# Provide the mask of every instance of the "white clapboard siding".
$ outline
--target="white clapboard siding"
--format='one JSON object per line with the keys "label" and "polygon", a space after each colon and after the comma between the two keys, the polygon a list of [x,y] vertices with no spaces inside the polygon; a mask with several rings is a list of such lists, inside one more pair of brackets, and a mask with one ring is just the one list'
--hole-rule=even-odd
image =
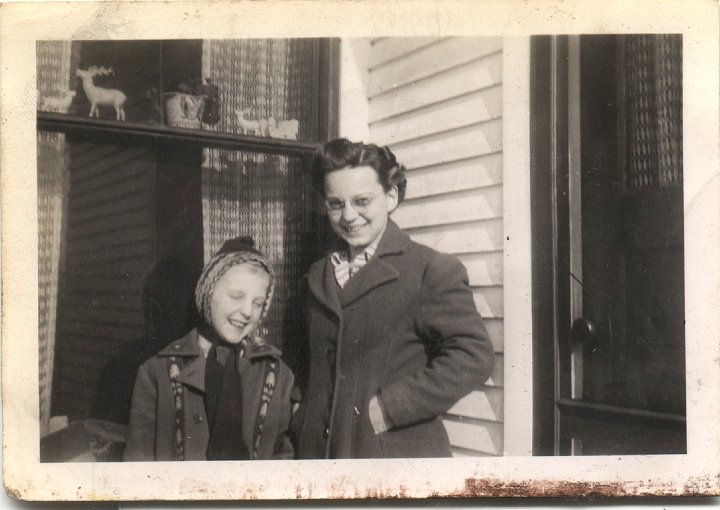
{"label": "white clapboard siding", "polygon": [[498,52],[451,69],[445,72],[433,75],[421,80],[412,82],[402,87],[389,90],[369,99],[370,114],[369,122],[374,122],[468,93],[499,85],[502,78],[502,55]]}
{"label": "white clapboard siding", "polygon": [[499,318],[490,318],[484,317],[483,320],[489,336],[492,342],[495,353],[502,353],[504,350],[504,327],[503,320]]}
{"label": "white clapboard siding", "polygon": [[434,225],[490,219],[502,217],[502,186],[494,186],[481,190],[469,190],[436,196],[425,197],[405,201],[399,209],[394,213],[393,218],[401,228],[409,228],[427,225],[430,220]]}
{"label": "white clapboard siding", "polygon": [[483,389],[474,391],[461,399],[446,413],[454,417],[466,417],[481,420],[503,422],[503,399],[502,388],[496,387],[484,387]]}
{"label": "white clapboard siding", "polygon": [[458,259],[462,262],[468,271],[469,283],[473,286],[501,286],[503,281],[503,251],[495,251],[489,252],[474,253],[458,255]]}
{"label": "white clapboard siding", "polygon": [[490,421],[478,423],[473,420],[463,422],[447,419],[443,421],[450,439],[451,446],[480,452],[485,454],[502,455],[502,448],[503,424],[500,422],[494,422]]}
{"label": "white clapboard siding", "polygon": [[483,317],[492,318],[503,318],[503,288],[500,286],[494,286],[492,287],[476,287],[472,288],[474,301],[478,310]]}
{"label": "white clapboard siding", "polygon": [[369,137],[372,142],[389,146],[407,170],[408,185],[405,200],[391,216],[414,240],[442,252],[453,254],[465,265],[474,301],[483,318],[496,354],[496,363],[488,380],[453,406],[444,420],[455,456],[502,455],[502,439],[504,368],[503,286],[502,69],[502,40],[498,38],[384,38],[373,42],[369,58]]}
{"label": "white clapboard siding", "polygon": [[502,112],[502,89],[499,85],[463,95],[437,103],[393,117],[373,123],[373,136],[390,144],[395,144],[402,142],[464,126],[468,126],[500,117]]}
{"label": "white clapboard siding", "polygon": [[[488,121],[397,144],[387,143],[399,159],[410,169],[433,165],[469,158],[501,151],[502,147],[502,123],[500,118]],[[371,126],[371,136],[373,131]]]}
{"label": "white clapboard siding", "polygon": [[408,37],[404,38],[388,38],[380,39],[372,43],[372,49],[369,60],[368,66],[371,71],[382,65],[386,65],[396,59],[433,44],[437,44],[443,40],[432,37]]}
{"label": "white clapboard siding", "polygon": [[408,188],[405,196],[407,200],[425,196],[442,194],[502,184],[502,153],[493,153],[488,155],[457,161],[453,161],[442,164],[409,170],[407,176],[412,182],[412,187]]}
{"label": "white clapboard siding", "polygon": [[[503,244],[502,218],[495,218],[488,220],[484,220],[466,223],[427,226],[404,229],[416,241],[429,246],[439,251],[455,254],[502,250]],[[392,215],[395,219],[397,211]]]}
{"label": "white clapboard siding", "polygon": [[494,366],[490,376],[485,383],[488,386],[496,387],[501,388],[504,386],[504,355],[501,353],[496,353],[496,362]]}
{"label": "white clapboard siding", "polygon": [[368,94],[370,98],[398,87],[418,80],[496,52],[501,51],[501,38],[471,38],[457,37],[443,40],[436,44],[431,45],[422,50],[409,53],[403,58],[394,60],[393,65],[383,66],[371,72],[368,88]]}

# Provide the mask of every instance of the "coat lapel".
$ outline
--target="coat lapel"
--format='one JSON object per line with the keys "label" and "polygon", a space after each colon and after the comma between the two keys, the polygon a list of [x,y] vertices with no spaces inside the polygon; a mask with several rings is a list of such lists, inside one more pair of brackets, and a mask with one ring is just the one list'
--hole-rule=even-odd
{"label": "coat lapel", "polygon": [[409,247],[410,239],[392,220],[388,220],[387,227],[379,244],[375,256],[359,272],[348,281],[343,290],[340,298],[342,306],[347,306],[372,290],[386,283],[399,278],[401,272],[384,257],[390,255],[402,253]]}
{"label": "coat lapel", "polygon": [[347,306],[372,290],[390,281],[397,279],[400,274],[396,268],[387,262],[379,258],[373,258],[366,266],[347,282],[341,294],[340,298],[342,307]]}
{"label": "coat lapel", "polygon": [[196,329],[193,329],[182,338],[175,342],[169,345],[158,353],[158,356],[179,357],[190,357],[194,359],[182,368],[176,378],[178,382],[204,392],[204,384],[205,360],[201,349],[198,343],[198,333]]}
{"label": "coat lapel", "polygon": [[185,366],[180,372],[177,377],[177,381],[183,384],[194,388],[204,393],[205,369],[205,360],[202,354],[195,358],[192,362]]}
{"label": "coat lapel", "polygon": [[332,265],[327,257],[326,257],[313,264],[308,272],[307,280],[309,289],[316,299],[321,303],[338,318],[341,316],[341,305],[337,291],[333,288],[337,286]]}

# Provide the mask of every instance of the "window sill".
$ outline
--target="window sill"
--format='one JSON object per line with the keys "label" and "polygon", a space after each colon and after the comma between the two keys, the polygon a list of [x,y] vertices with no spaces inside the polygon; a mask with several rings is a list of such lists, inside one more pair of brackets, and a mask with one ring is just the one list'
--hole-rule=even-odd
{"label": "window sill", "polygon": [[311,154],[319,147],[320,143],[250,136],[210,130],[178,128],[161,125],[134,123],[75,116],[57,113],[37,112],[37,129],[42,130],[69,133],[93,134],[141,138],[161,139],[179,143],[189,143],[207,147],[296,156]]}

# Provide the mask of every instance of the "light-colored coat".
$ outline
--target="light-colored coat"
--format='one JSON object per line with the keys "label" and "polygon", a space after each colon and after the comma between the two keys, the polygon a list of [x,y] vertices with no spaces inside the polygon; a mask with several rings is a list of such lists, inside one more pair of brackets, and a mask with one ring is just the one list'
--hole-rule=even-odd
{"label": "light-colored coat", "polygon": [[[439,457],[451,455],[449,441],[440,416],[466,394],[480,387],[490,374],[494,361],[493,349],[482,320],[475,307],[465,268],[458,260],[412,241],[390,220],[374,256],[341,290],[336,282],[333,267],[327,256],[310,267],[306,280],[307,372],[296,374],[304,391],[292,428],[299,458],[418,457]],[[370,421],[368,407],[370,399],[377,393],[393,425],[389,431],[376,435]]]}
{"label": "light-colored coat", "polygon": [[[170,344],[143,364],[139,369],[134,389],[123,461],[162,461],[173,460],[176,454],[176,404],[173,394],[168,360],[173,358],[186,360],[176,378],[182,389],[180,405],[181,409],[183,460],[205,460],[209,436],[204,400],[205,358],[199,345],[197,331],[193,330],[182,338]],[[293,387],[293,376],[289,368],[279,359],[280,351],[271,345],[261,347],[249,345],[237,364],[243,391],[243,438],[249,451],[253,450],[256,431],[256,424],[265,378],[267,364],[275,361],[277,366],[274,390],[263,426],[257,459],[287,459],[293,457],[293,450],[288,437],[288,429],[291,413],[290,393]]]}

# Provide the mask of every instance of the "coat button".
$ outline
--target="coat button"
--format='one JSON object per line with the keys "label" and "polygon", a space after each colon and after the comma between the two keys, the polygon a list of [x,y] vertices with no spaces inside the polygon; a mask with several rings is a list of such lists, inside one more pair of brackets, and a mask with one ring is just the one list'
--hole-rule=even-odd
{"label": "coat button", "polygon": [[323,431],[323,436],[326,440],[328,438],[330,433],[330,429],[327,427],[325,427]]}
{"label": "coat button", "polygon": [[204,417],[198,413],[193,414],[193,418],[194,422],[199,424],[204,422]]}

